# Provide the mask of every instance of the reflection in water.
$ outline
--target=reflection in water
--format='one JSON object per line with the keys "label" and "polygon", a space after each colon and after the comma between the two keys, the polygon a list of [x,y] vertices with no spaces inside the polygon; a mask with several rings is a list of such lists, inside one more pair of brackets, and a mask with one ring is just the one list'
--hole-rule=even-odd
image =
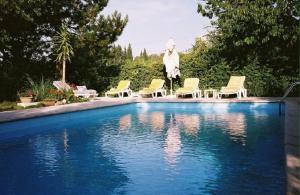
{"label": "reflection in water", "polygon": [[152,114],[151,112],[150,119],[151,117],[151,122],[152,130],[155,131],[161,132],[163,130],[164,126],[165,119],[164,117],[164,113],[162,112],[153,112]]}
{"label": "reflection in water", "polygon": [[229,133],[230,135],[238,137],[243,137],[247,136],[245,134],[245,118],[244,114],[238,113],[237,114],[225,115],[222,116],[222,120],[226,122],[228,127]]}
{"label": "reflection in water", "polygon": [[179,155],[178,157],[178,155],[181,149],[181,145],[180,134],[179,129],[172,115],[171,114],[170,120],[169,127],[167,131],[167,137],[165,141],[164,150],[166,156],[165,157],[167,161],[171,166],[175,166],[177,163]]}
{"label": "reflection in water", "polygon": [[195,135],[197,134],[199,129],[200,129],[199,124],[200,126],[200,119],[199,115],[194,115],[180,114],[176,114],[175,118],[177,123],[179,127],[183,128],[187,134]]}
{"label": "reflection in water", "polygon": [[68,143],[69,139],[68,138],[68,134],[66,129],[64,129],[63,139],[64,147],[64,151],[65,153],[69,152],[67,151],[69,146]]}
{"label": "reflection in water", "polygon": [[142,112],[138,114],[138,118],[139,122],[143,124],[147,124],[148,122],[147,118],[147,114]]}
{"label": "reflection in water", "polygon": [[223,120],[227,126],[227,132],[229,133],[230,137],[233,141],[238,141],[242,143],[244,145],[246,145],[246,126],[245,115],[241,113],[235,113],[237,114],[223,115],[221,119],[222,120]]}
{"label": "reflection in water", "polygon": [[[163,106],[157,106],[141,113],[136,109],[136,105],[130,105],[70,114],[54,117],[47,117],[24,121],[15,125],[1,124],[0,127],[13,138],[23,127],[28,129],[32,128],[31,135],[21,137],[9,143],[1,143],[0,166],[1,173],[0,194],[32,194],[45,191],[50,194],[198,194],[246,194],[250,192],[254,194],[284,194],[285,179],[283,162],[284,158],[284,147],[273,147],[283,145],[281,123],[277,115],[270,114],[267,121],[257,121],[251,112],[240,113],[240,110],[223,112],[208,112],[211,110],[193,109],[197,104],[181,104],[185,106],[167,103]],[[247,140],[249,147],[242,147],[240,140]],[[162,133],[153,133],[153,129],[163,129]],[[120,133],[121,129],[128,129],[127,133]],[[256,186],[270,186],[267,188],[260,188]],[[268,128],[261,132],[261,128]]]}
{"label": "reflection in water", "polygon": [[45,170],[51,175],[54,175],[58,166],[58,162],[59,154],[58,150],[57,145],[58,144],[55,138],[50,137],[46,137],[38,136],[36,138],[32,140],[36,161],[37,164],[41,164],[45,166]]}
{"label": "reflection in water", "polygon": [[119,121],[119,129],[122,131],[128,131],[132,124],[131,123],[131,118],[132,118],[131,114],[127,114],[127,115],[122,116]]}
{"label": "reflection in water", "polygon": [[241,145],[245,145],[246,143],[246,116],[242,113],[228,113],[225,115],[205,115],[204,118],[207,121],[216,121],[215,125],[219,126],[219,128],[221,128],[227,133],[230,135],[230,139],[236,142],[239,142],[243,144]]}
{"label": "reflection in water", "polygon": [[151,114],[145,113],[144,114],[143,112],[138,114],[138,118],[139,122],[145,125],[147,125],[147,124],[151,126],[151,130],[153,131],[160,132],[163,130],[165,121],[165,117],[163,112],[152,112]]}

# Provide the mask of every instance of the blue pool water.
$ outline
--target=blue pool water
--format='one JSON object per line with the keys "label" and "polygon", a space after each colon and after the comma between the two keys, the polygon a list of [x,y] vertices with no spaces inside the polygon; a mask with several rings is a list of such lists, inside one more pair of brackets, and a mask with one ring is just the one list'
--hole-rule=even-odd
{"label": "blue pool water", "polygon": [[219,103],[215,104],[205,103],[138,103],[133,104],[26,120],[0,124],[0,194],[285,194],[285,170],[283,140],[283,119],[278,113],[278,104]]}

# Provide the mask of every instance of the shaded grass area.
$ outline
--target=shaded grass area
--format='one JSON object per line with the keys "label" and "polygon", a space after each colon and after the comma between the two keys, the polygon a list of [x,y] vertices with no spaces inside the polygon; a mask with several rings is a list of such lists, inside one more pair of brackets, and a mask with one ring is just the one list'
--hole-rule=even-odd
{"label": "shaded grass area", "polygon": [[[33,108],[43,107],[48,106],[41,102],[40,104],[26,107],[18,106],[17,103],[19,102],[15,102],[5,101],[4,102],[0,102],[0,112],[14,110],[21,110]],[[69,101],[67,101],[67,104],[74,103],[88,102],[89,100],[88,98],[76,97]]]}
{"label": "shaded grass area", "polygon": [[13,102],[3,101],[5,102],[0,102],[0,112],[12,110],[20,110],[33,108],[42,107],[44,106],[41,104],[40,104],[33,106],[29,106],[25,108],[21,106],[19,106],[18,107],[17,102]]}

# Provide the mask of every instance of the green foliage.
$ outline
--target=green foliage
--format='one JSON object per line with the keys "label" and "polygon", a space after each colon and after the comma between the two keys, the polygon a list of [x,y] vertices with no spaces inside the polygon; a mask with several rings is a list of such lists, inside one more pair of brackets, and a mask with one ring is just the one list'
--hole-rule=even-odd
{"label": "green foliage", "polygon": [[144,60],[148,60],[148,55],[146,50],[145,47],[142,53],[142,56],[140,56],[144,58]]}
{"label": "green foliage", "polygon": [[35,105],[33,106],[29,106],[25,108],[21,106],[18,106],[16,102],[12,102],[4,101],[5,102],[0,102],[0,112],[14,110],[19,110],[26,109],[35,108],[42,107],[42,104]]}
{"label": "green foliage", "polygon": [[28,90],[23,90],[19,92],[18,91],[18,96],[21,97],[33,97],[33,93],[31,89],[26,89]]}
{"label": "green foliage", "polygon": [[250,0],[242,1],[227,1],[207,0],[205,5],[199,5],[198,10],[202,15],[210,17],[215,16],[218,18],[212,22],[217,27],[216,38],[218,41],[216,46],[220,48],[220,55],[224,57],[233,69],[239,66],[245,66],[250,63],[253,57],[257,59],[260,64],[272,68],[277,75],[284,74],[291,74],[291,72],[298,74],[298,68],[299,60],[298,56],[299,50],[299,30],[298,26],[299,22],[299,13],[296,12],[296,7],[297,1],[275,0],[260,0],[254,1]]}
{"label": "green foliage", "polygon": [[[133,60],[131,45],[124,49],[113,44],[121,34],[128,21],[128,17],[122,17],[120,13],[116,12],[109,16],[103,16],[101,12],[107,4],[109,0],[94,0],[76,1],[72,0],[56,1],[38,0],[40,1],[8,0],[1,0],[0,5],[0,64],[0,100],[17,98],[17,91],[24,88],[24,81],[28,73],[33,80],[38,82],[32,87],[37,99],[48,99],[46,91],[50,84],[44,83],[49,79],[53,80],[60,77],[52,63],[55,58],[62,62],[69,60],[70,64],[66,70],[67,81],[74,83],[87,86],[95,89],[101,94],[110,87],[114,86],[122,79],[130,79],[132,83],[132,89],[137,91],[148,85],[153,78],[164,78],[163,73],[162,55],[149,55],[145,49]],[[260,0],[230,1],[207,0],[197,8],[200,14],[211,18],[216,30],[210,34],[207,42],[198,38],[189,52],[180,54],[181,81],[190,76],[200,78],[200,85],[202,89],[210,87],[218,88],[225,85],[231,75],[243,75],[247,76],[246,83],[250,95],[261,96],[281,96],[288,83],[299,79],[299,27],[299,3],[294,0]],[[59,48],[57,52],[51,43],[51,36],[56,41],[55,35],[60,28],[62,23],[66,25],[60,30],[60,43],[55,45]],[[42,74],[46,81],[40,81]],[[75,55],[72,55],[71,44]],[[179,86],[175,85],[175,89]]]}
{"label": "green foliage", "polygon": [[[298,26],[299,22],[299,12],[297,12],[297,1],[273,0],[260,0],[254,1],[250,0],[242,1],[230,1],[206,0],[204,4],[199,4],[198,9],[199,13],[212,19],[212,24],[215,26],[216,30],[210,34],[210,39],[212,46],[208,51],[207,64],[218,64],[222,61],[229,66],[230,75],[236,73],[248,76],[246,80],[249,90],[249,94],[257,96],[272,95],[281,96],[286,85],[287,81],[292,81],[299,76],[299,30]],[[213,58],[208,56],[214,56]]]}
{"label": "green foliage", "polygon": [[272,74],[271,70],[265,67],[261,68],[254,62],[254,63],[244,67],[243,68],[240,72],[241,75],[246,75],[246,88],[248,88],[248,92],[250,95],[257,96],[264,96],[271,95],[274,88],[274,85],[270,85],[270,83],[272,83],[277,82],[275,78]]}
{"label": "green foliage", "polygon": [[[286,75],[277,76],[272,68],[262,64],[259,62],[258,58],[250,55],[248,64],[240,67],[239,65],[233,66],[225,57],[221,58],[222,50],[214,38],[212,34],[209,41],[204,41],[200,38],[196,39],[195,43],[191,49],[186,53],[180,53],[180,66],[182,85],[185,78],[192,77],[199,78],[200,82],[199,86],[201,89],[214,88],[219,89],[223,86],[226,86],[229,80],[230,76],[237,75],[246,75],[245,87],[248,89],[248,94],[252,96],[281,96],[289,83],[297,79],[297,77]],[[164,79],[163,72],[162,55],[150,55],[148,60],[146,60],[142,57],[136,57],[134,61],[127,61],[120,67],[120,75],[113,83],[110,87],[116,86],[119,80],[126,79],[131,80],[131,87],[135,92],[145,87],[147,87],[153,78],[160,78]],[[174,87],[175,91],[179,86],[175,83]]]}
{"label": "green foliage", "polygon": [[0,105],[0,112],[5,111],[13,110],[17,109],[17,103],[15,102],[10,102],[4,101],[6,102],[1,102]]}
{"label": "green foliage", "polygon": [[[112,46],[112,43],[116,41],[118,36],[121,34],[128,20],[128,17],[122,18],[120,13],[114,12],[111,16],[105,17],[101,15],[97,17],[98,13],[91,10],[88,13],[95,19],[91,22],[82,26],[79,31],[79,35],[73,39],[74,51],[75,55],[71,58],[72,62],[71,67],[67,70],[68,74],[68,81],[76,84],[85,85],[102,93],[110,83],[112,79],[118,75],[120,66],[124,59],[121,46],[120,48]],[[122,53],[120,56],[119,53]]]}
{"label": "green foliage", "polygon": [[133,59],[132,48],[130,43],[129,43],[126,54],[126,59],[130,60],[131,62]]}
{"label": "green foliage", "polygon": [[75,97],[74,99],[74,103],[77,102],[75,103],[87,102],[90,100],[87,98],[79,97]]}
{"label": "green foliage", "polygon": [[47,94],[47,96],[43,99],[41,100],[54,101],[61,101],[61,102],[65,101],[65,103],[70,104],[68,103],[85,102],[90,100],[88,98],[78,97],[75,96],[73,90],[62,90],[50,89]]}
{"label": "green foliage", "polygon": [[161,56],[153,55],[148,56],[148,60],[144,60],[144,58],[137,58],[133,61],[126,61],[126,63],[125,64],[121,66],[121,70],[119,78],[112,86],[114,86],[117,84],[118,80],[122,80],[127,79],[131,80],[131,89],[135,91],[137,91],[145,87],[149,86],[150,83],[152,79],[157,78],[164,78],[163,75],[163,69],[162,58]]}
{"label": "green foliage", "polygon": [[73,49],[70,43],[70,34],[67,29],[67,27],[63,24],[59,31],[56,34],[53,38],[53,45],[54,55],[56,55],[56,59],[55,61],[61,64],[62,68],[61,66],[60,72],[62,72],[62,81],[65,82],[65,77],[66,61],[70,61],[70,57],[74,54]]}
{"label": "green foliage", "polygon": [[62,63],[66,61],[70,61],[70,56],[74,54],[73,49],[70,43],[70,34],[67,29],[67,27],[63,24],[59,31],[56,34],[53,38],[53,39],[54,54],[57,56],[56,59],[57,62]]}
{"label": "green foliage", "polygon": [[56,57],[52,49],[51,39],[59,29],[63,22],[70,33],[70,43],[73,47],[74,55],[70,58],[72,63],[67,70],[67,80],[81,85],[85,84],[92,88],[99,90],[104,85],[109,84],[110,72],[117,72],[111,70],[116,68],[107,64],[108,60],[114,57],[111,51],[111,47],[123,30],[127,22],[127,17],[123,18],[120,14],[116,12],[111,15],[106,17],[100,14],[109,1],[107,0],[99,0],[95,1],[91,0],[79,1],[70,0],[56,1],[41,0],[37,1],[31,1],[17,0],[13,1],[7,0],[2,0],[0,3],[0,63],[0,90],[6,92],[0,94],[0,100],[16,98],[16,93],[23,85],[23,81],[27,72],[34,80],[38,80],[43,74],[46,79],[52,79],[60,77],[57,73],[53,61]]}
{"label": "green foliage", "polygon": [[34,82],[28,75],[27,79],[29,84],[29,86],[33,93],[34,101],[40,101],[50,97],[52,97],[50,91],[54,89],[51,81],[49,80],[44,80],[43,76],[39,82]]}
{"label": "green foliage", "polygon": [[74,94],[72,90],[64,90],[63,93],[63,98],[61,99],[65,99],[67,103],[70,103],[75,102],[76,96],[75,98]]}
{"label": "green foliage", "polygon": [[67,104],[72,103],[82,102],[86,102],[90,100],[88,98],[78,97],[75,96],[73,90],[64,90],[62,91],[58,91],[60,92],[56,94],[58,94],[57,99],[61,101],[64,100],[65,100]]}

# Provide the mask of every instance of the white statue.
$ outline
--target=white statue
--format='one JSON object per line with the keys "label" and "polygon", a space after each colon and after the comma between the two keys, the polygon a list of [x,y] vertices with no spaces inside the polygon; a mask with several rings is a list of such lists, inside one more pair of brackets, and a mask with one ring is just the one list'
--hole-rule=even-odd
{"label": "white statue", "polygon": [[171,83],[171,88],[170,93],[172,96],[172,78],[175,78],[180,77],[179,64],[179,56],[175,48],[176,45],[173,39],[169,39],[169,40],[166,45],[166,51],[163,58],[163,62],[165,65],[167,76],[170,79]]}
{"label": "white statue", "polygon": [[179,65],[179,56],[175,48],[176,45],[173,39],[171,39],[167,42],[166,47],[166,51],[163,58],[163,64],[164,62],[166,69],[168,79],[175,78],[178,76],[180,76]]}

